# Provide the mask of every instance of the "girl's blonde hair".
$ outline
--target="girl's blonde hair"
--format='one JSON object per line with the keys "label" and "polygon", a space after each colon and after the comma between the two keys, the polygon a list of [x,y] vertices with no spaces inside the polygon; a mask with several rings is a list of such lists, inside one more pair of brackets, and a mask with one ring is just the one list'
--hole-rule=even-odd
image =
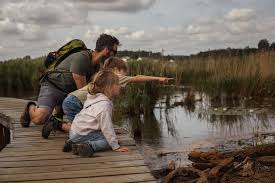
{"label": "girl's blonde hair", "polygon": [[94,95],[98,93],[102,93],[106,95],[106,92],[107,94],[109,87],[110,89],[112,85],[117,84],[117,85],[119,84],[119,80],[118,76],[111,71],[107,70],[101,70],[94,76],[93,81],[89,84],[88,91],[91,95]]}
{"label": "girl's blonde hair", "polygon": [[104,62],[103,69],[108,70],[113,70],[111,69],[117,68],[119,70],[127,71],[128,69],[126,63],[121,59],[117,57],[111,57],[109,58]]}

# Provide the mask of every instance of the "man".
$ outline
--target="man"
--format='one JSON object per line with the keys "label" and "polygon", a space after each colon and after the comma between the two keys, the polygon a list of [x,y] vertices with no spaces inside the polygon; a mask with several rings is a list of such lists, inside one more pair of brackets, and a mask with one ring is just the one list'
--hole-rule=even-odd
{"label": "man", "polygon": [[51,73],[44,79],[40,82],[41,86],[40,91],[38,98],[37,105],[33,102],[27,103],[24,111],[20,119],[21,125],[24,127],[29,127],[31,121],[32,122],[37,125],[44,124],[45,122],[51,114],[55,106],[61,105],[67,94],[77,89],[84,87],[88,82],[92,75],[94,75],[99,69],[99,64],[103,61],[112,56],[115,56],[117,52],[117,48],[120,44],[118,39],[113,36],[106,34],[101,34],[96,43],[96,47],[94,51],[86,50],[81,51],[70,55],[61,62],[56,68],[57,72]]}

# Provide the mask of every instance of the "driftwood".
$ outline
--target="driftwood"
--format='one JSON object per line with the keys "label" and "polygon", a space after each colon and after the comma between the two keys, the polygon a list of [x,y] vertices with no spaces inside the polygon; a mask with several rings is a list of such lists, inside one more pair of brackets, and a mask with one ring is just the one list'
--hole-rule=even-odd
{"label": "driftwood", "polygon": [[163,183],[167,183],[178,180],[179,181],[189,181],[189,182],[194,180],[194,179],[196,180],[202,176],[199,175],[203,174],[202,171],[196,169],[192,167],[179,167],[171,172],[163,179]]}
{"label": "driftwood", "polygon": [[254,172],[253,168],[254,164],[252,160],[251,161],[250,157],[244,165],[243,164],[242,171],[238,174],[244,177],[251,176],[255,173]]}
{"label": "driftwood", "polygon": [[219,163],[219,164],[210,170],[209,175],[209,179],[213,179],[217,177],[226,170],[228,170],[233,164],[234,158],[232,157],[224,159]]}
{"label": "driftwood", "polygon": [[202,152],[196,151],[192,151],[192,152],[188,154],[189,160],[193,161],[194,162],[198,162],[202,163],[204,162],[206,163],[210,161],[208,160],[217,160],[225,158],[224,154],[222,153],[216,152],[218,151]]}
{"label": "driftwood", "polygon": [[213,163],[193,163],[192,165],[193,167],[198,169],[201,170],[205,170],[206,169],[215,167],[217,164]]}
{"label": "driftwood", "polygon": [[275,143],[273,144],[268,144],[246,149],[245,150],[237,151],[232,153],[224,154],[216,151],[206,152],[193,151],[188,155],[190,160],[194,162],[191,167],[180,167],[174,170],[167,175],[164,179],[163,183],[174,182],[193,182],[198,183],[211,182],[220,182],[221,178],[224,177],[228,178],[233,174],[237,174],[244,177],[253,175],[255,165],[261,164],[270,166],[275,164]]}
{"label": "driftwood", "polygon": [[168,166],[160,169],[156,169],[150,172],[157,178],[160,178],[168,174],[174,170],[176,169],[176,165],[175,161],[172,160],[168,162]]}
{"label": "driftwood", "polygon": [[275,156],[265,156],[257,158],[257,161],[262,164],[268,166],[275,166]]}

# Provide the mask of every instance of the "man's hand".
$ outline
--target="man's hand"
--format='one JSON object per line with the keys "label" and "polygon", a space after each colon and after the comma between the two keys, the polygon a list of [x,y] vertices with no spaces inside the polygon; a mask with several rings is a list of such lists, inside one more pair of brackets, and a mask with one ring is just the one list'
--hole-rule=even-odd
{"label": "man's hand", "polygon": [[119,148],[114,150],[114,151],[119,152],[129,152],[130,151],[128,147],[123,146],[119,147]]}

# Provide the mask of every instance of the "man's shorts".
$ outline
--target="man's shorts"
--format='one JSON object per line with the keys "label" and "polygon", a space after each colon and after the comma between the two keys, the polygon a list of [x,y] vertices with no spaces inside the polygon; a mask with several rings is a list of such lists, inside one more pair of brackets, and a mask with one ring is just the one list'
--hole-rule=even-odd
{"label": "man's shorts", "polygon": [[51,114],[55,106],[62,105],[62,103],[66,96],[66,93],[63,92],[59,90],[53,86],[45,82],[43,83],[41,83],[40,94],[39,92],[38,100],[37,104],[38,108],[45,108],[49,109],[49,111]]}

